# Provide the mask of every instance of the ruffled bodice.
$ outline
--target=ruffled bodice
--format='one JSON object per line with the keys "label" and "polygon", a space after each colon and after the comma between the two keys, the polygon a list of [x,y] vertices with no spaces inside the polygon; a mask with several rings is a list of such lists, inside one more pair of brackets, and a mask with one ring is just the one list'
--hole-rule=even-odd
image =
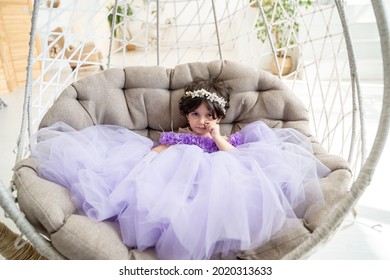
{"label": "ruffled bodice", "polygon": [[[172,145],[180,144],[195,145],[200,147],[206,152],[210,153],[215,152],[219,150],[216,144],[212,138],[198,135],[190,132],[163,132],[161,135],[159,140],[160,144],[167,145],[167,146]],[[243,136],[238,131],[228,137],[229,143],[236,147],[244,143]]]}

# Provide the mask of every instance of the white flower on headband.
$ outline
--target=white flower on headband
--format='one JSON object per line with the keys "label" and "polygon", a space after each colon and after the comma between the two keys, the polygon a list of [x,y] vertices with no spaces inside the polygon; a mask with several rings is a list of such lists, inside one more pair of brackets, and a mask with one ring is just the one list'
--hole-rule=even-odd
{"label": "white flower on headband", "polygon": [[219,96],[215,93],[213,93],[209,92],[204,89],[200,89],[202,90],[190,91],[185,92],[185,96],[190,96],[193,98],[199,97],[200,98],[204,98],[214,103],[214,102],[218,104],[222,109],[225,114],[226,112],[226,111],[225,107],[227,103],[227,102],[224,98]]}

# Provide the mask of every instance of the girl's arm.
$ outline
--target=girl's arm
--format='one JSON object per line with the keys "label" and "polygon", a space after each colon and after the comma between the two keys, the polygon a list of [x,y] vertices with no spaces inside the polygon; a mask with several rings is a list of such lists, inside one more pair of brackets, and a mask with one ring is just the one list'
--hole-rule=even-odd
{"label": "girl's arm", "polygon": [[169,147],[170,146],[166,145],[161,144],[157,146],[153,148],[152,147],[152,151],[154,151],[158,153],[162,152],[163,151]]}
{"label": "girl's arm", "polygon": [[220,135],[216,135],[218,136],[213,136],[213,138],[220,151],[226,151],[234,149],[237,149],[231,144],[230,144],[228,140],[224,137]]}
{"label": "girl's arm", "polygon": [[231,150],[236,148],[228,141],[228,139],[220,134],[220,127],[218,123],[213,123],[213,122],[207,124],[210,134],[215,142],[217,146],[220,151],[226,151]]}

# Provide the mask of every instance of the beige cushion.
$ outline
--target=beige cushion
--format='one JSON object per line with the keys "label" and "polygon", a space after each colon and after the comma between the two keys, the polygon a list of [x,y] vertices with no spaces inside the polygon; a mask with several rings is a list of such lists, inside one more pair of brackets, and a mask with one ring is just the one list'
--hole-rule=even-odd
{"label": "beige cushion", "polygon": [[[324,221],[329,209],[346,194],[351,181],[351,174],[348,163],[342,158],[326,153],[310,132],[307,110],[296,96],[277,78],[267,73],[230,61],[214,61],[206,63],[192,63],[179,65],[172,69],[157,66],[141,67],[129,67],[122,69],[111,69],[78,81],[67,87],[41,121],[40,127],[46,127],[58,121],[62,121],[77,129],[98,124],[113,124],[125,127],[156,140],[161,130],[175,130],[187,124],[185,118],[179,114],[177,103],[184,91],[184,86],[196,77],[207,78],[219,78],[229,83],[233,89],[227,117],[222,121],[222,132],[227,134],[237,131],[252,121],[263,120],[269,127],[294,128],[311,138],[314,154],[333,171],[329,176],[320,181],[326,200],[326,207],[311,206],[307,208],[300,229],[293,231],[282,237],[273,239],[262,247],[231,257],[245,259],[273,259],[282,257],[295,247]],[[116,224],[107,222],[95,223],[82,216],[78,215],[67,190],[58,185],[37,177],[37,163],[30,157],[18,163],[15,167],[15,182],[17,187],[19,204],[32,224],[49,238],[60,253],[70,259],[155,259],[153,248],[142,253],[135,248],[127,248],[121,243],[119,231]]]}

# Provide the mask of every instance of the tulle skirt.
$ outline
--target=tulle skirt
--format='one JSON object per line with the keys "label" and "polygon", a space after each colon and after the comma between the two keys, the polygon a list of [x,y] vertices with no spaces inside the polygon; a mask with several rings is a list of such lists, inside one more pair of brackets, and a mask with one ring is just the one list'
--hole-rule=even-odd
{"label": "tulle skirt", "polygon": [[281,234],[279,230],[287,223],[290,227],[301,226],[300,220],[309,204],[324,202],[318,179],[329,175],[329,169],[313,156],[310,143],[305,136],[292,129],[270,129],[260,121],[247,125],[241,132],[244,137],[244,144],[231,151],[207,153],[195,145],[174,145],[160,153],[151,150],[155,143],[149,139],[119,126],[105,125],[93,126],[77,131],[63,123],[57,123],[50,127],[39,130],[34,136],[31,143],[32,156],[39,160],[39,176],[64,186],[70,191],[74,202],[81,213],[96,221],[110,220],[119,222],[123,242],[129,247],[141,250],[154,246],[159,259],[210,259],[216,254],[223,256],[262,245],[276,235]]}

